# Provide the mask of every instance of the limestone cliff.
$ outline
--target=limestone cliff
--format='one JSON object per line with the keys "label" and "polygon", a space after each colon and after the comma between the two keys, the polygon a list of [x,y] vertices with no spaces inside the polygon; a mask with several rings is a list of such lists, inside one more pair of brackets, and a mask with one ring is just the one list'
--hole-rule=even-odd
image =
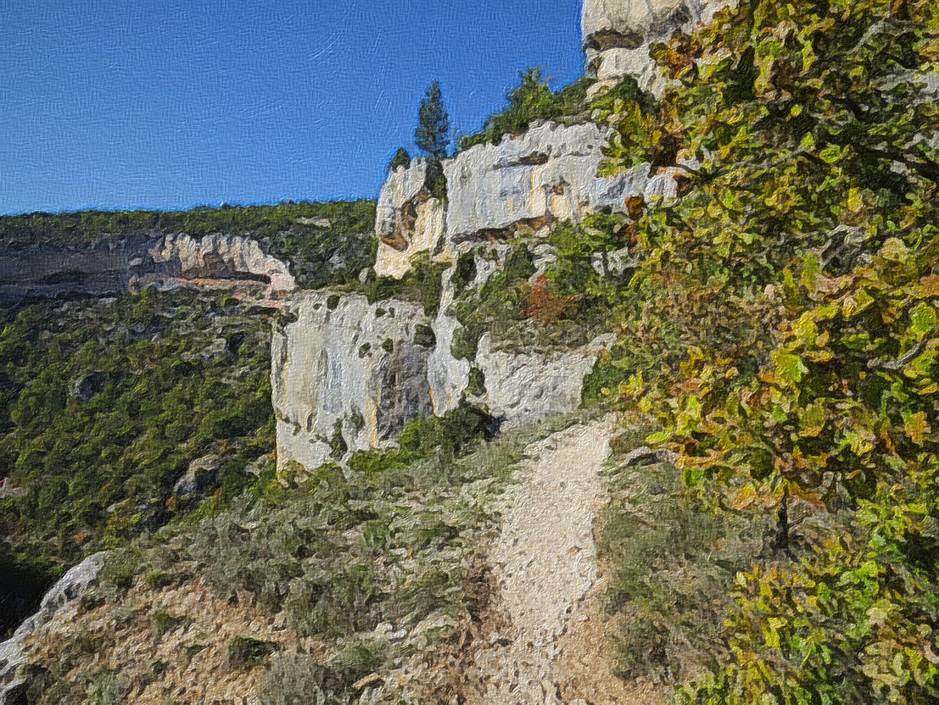
{"label": "limestone cliff", "polygon": [[658,92],[664,84],[654,63],[649,57],[649,49],[653,43],[667,41],[675,31],[685,31],[697,24],[708,21],[718,9],[728,4],[728,0],[585,0],[582,9],[582,32],[587,61],[587,73],[599,80],[599,87],[612,85],[628,75],[636,78],[642,88]]}
{"label": "limestone cliff", "polygon": [[607,130],[593,123],[566,125],[544,121],[522,135],[504,138],[498,145],[479,145],[442,162],[447,184],[446,203],[430,196],[426,186],[427,164],[421,161],[391,173],[382,189],[375,232],[380,242],[375,269],[378,276],[402,277],[410,269],[409,259],[421,252],[429,251],[437,261],[452,261],[461,244],[487,238],[492,235],[522,229],[533,233],[555,222],[580,221],[588,214],[603,211],[622,212],[629,196],[674,196],[675,186],[669,175],[649,175],[648,165],[639,165],[628,173],[607,178],[597,176],[607,138]]}
{"label": "limestone cliff", "polygon": [[278,464],[282,467],[291,460],[313,469],[331,458],[340,459],[348,452],[391,446],[407,422],[432,411],[427,375],[427,356],[431,345],[422,309],[416,304],[392,300],[371,304],[361,295],[341,296],[324,292],[305,292],[291,301],[285,312],[288,323],[275,324],[272,346],[272,379],[273,405],[277,423]]}
{"label": "limestone cliff", "polygon": [[295,289],[295,281],[286,263],[266,253],[257,241],[248,237],[217,234],[197,238],[181,233],[157,237],[141,236],[80,246],[45,244],[27,246],[0,243],[0,302],[18,301],[23,299],[114,295],[145,286],[168,288],[191,285],[228,287],[247,284],[253,285],[272,296]]}
{"label": "limestone cliff", "polygon": [[102,243],[95,245],[70,247],[45,244],[24,247],[0,242],[0,302],[14,301],[26,298],[72,296],[79,295],[92,296],[111,295],[126,291],[135,270],[146,261],[151,241],[145,237]]}

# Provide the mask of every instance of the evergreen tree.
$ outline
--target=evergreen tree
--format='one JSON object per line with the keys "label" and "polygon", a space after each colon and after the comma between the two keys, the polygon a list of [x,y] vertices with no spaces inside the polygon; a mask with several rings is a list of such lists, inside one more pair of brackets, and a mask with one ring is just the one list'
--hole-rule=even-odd
{"label": "evergreen tree", "polygon": [[419,124],[415,132],[415,141],[419,148],[431,158],[438,161],[446,157],[450,141],[449,130],[450,132],[449,117],[443,103],[442,92],[438,81],[434,81],[429,88],[421,102],[419,112]]}
{"label": "evergreen tree", "polygon": [[399,147],[389,164],[389,171],[393,172],[402,167],[408,167],[411,162],[411,157],[408,151],[404,147]]}

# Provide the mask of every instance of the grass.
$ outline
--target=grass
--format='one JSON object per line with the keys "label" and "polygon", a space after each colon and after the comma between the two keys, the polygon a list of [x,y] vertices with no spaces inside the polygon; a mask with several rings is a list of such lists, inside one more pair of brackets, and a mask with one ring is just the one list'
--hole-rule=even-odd
{"label": "grass", "polygon": [[[136,620],[156,638],[180,640],[173,650],[184,664],[190,650],[218,649],[220,637],[198,627],[177,631],[181,617],[171,609],[124,611],[129,585],[139,600],[141,590],[185,589],[190,582],[204,582],[220,601],[249,607],[255,620],[280,625],[277,650],[267,642],[254,645],[250,631],[231,643],[221,643],[232,669],[258,672],[260,702],[274,704],[297,702],[341,703],[360,694],[351,687],[356,681],[375,672],[383,678],[416,657],[431,663],[444,658],[478,610],[482,536],[496,524],[503,495],[530,443],[570,424],[574,417],[549,422],[537,428],[509,433],[492,442],[462,437],[455,429],[449,452],[420,441],[423,434],[439,439],[440,427],[414,429],[412,450],[358,454],[346,469],[328,465],[308,473],[300,483],[285,490],[271,474],[263,481],[272,487],[255,487],[243,493],[231,506],[194,524],[174,523],[114,553],[91,603],[124,629]],[[69,683],[91,682],[102,666],[75,645],[66,644],[55,652],[60,662],[52,669],[47,693],[64,693]],[[151,670],[128,663],[120,675],[134,686],[155,677]],[[95,649],[117,648],[119,633],[100,635],[112,645]],[[43,693],[35,698],[37,705],[54,703]],[[170,660],[164,667],[168,674],[181,667]],[[393,640],[384,635],[390,630],[404,635]]]}
{"label": "grass", "polygon": [[[600,517],[598,551],[609,578],[605,596],[606,610],[615,624],[615,673],[625,679],[642,679],[673,686],[722,659],[726,652],[720,629],[737,571],[747,569],[761,552],[772,527],[727,514],[714,514],[696,505],[683,491],[677,470],[666,463],[636,467],[613,466],[608,478],[612,499]],[[641,445],[641,434],[636,434],[626,446]]]}

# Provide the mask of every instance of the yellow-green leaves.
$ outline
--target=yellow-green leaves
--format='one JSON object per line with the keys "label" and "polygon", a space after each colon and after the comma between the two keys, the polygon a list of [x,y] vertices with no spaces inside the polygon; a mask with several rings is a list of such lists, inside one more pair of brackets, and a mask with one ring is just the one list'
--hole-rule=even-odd
{"label": "yellow-green leaves", "polygon": [[922,302],[913,307],[909,315],[911,324],[910,330],[916,340],[921,340],[934,331],[937,325],[937,315],[935,307],[925,302]]}
{"label": "yellow-green leaves", "polygon": [[802,360],[798,355],[780,350],[773,352],[772,357],[776,372],[781,379],[790,384],[798,384],[804,375],[809,372]]}

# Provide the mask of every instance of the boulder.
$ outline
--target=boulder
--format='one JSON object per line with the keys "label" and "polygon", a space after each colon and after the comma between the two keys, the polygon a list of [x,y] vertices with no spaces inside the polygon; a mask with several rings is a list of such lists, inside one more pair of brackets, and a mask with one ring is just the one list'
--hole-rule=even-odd
{"label": "boulder", "polygon": [[433,411],[427,373],[427,361],[430,351],[420,333],[429,325],[420,305],[391,299],[370,304],[364,296],[331,294],[327,292],[305,292],[288,302],[284,313],[289,322],[275,324],[272,345],[272,371],[273,403],[277,425],[277,458],[279,470],[292,461],[311,469],[354,451],[393,447],[406,423]]}
{"label": "boulder", "polygon": [[72,380],[69,386],[69,396],[81,402],[87,402],[104,388],[108,380],[108,376],[104,373],[99,371],[95,371],[78,376]]}
{"label": "boulder", "polygon": [[69,570],[45,595],[36,614],[24,621],[9,640],[0,644],[0,705],[12,705],[26,682],[25,669],[29,662],[29,653],[27,643],[30,637],[51,621],[66,619],[76,611],[79,598],[97,583],[98,577],[107,557],[108,552],[100,552],[91,556]]}
{"label": "boulder", "polygon": [[173,491],[176,496],[183,498],[203,495],[217,484],[218,472],[223,460],[218,455],[209,454],[191,462],[187,470],[177,481],[174,485]]}

